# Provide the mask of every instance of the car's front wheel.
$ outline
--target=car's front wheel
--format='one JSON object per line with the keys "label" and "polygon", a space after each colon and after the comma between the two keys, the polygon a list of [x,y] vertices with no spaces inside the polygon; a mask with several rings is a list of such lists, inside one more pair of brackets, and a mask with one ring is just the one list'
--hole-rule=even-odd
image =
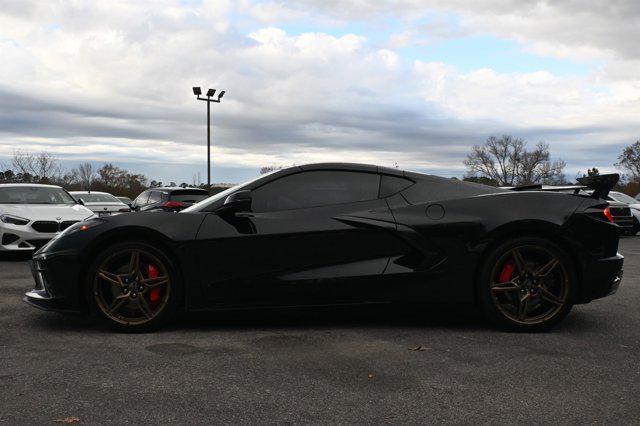
{"label": "car's front wheel", "polygon": [[88,272],[86,285],[88,302],[94,313],[110,325],[122,331],[140,332],[153,330],[165,324],[174,317],[179,302],[180,288],[174,266],[168,257],[151,245],[141,242],[129,242],[112,246],[99,253]]}
{"label": "car's front wheel", "polygon": [[577,284],[573,264],[570,258],[564,250],[549,240],[532,237],[524,237],[510,240],[498,246],[489,253],[483,267],[479,284],[480,303],[488,319],[500,327],[516,331],[539,331],[547,329],[563,319],[571,311]]}

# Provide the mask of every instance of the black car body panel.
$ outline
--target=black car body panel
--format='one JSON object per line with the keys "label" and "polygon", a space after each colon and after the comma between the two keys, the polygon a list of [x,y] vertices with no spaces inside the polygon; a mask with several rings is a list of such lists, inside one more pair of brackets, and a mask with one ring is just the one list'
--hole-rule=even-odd
{"label": "black car body panel", "polygon": [[[333,163],[294,167],[278,171],[231,189],[178,214],[167,212],[144,212],[92,220],[83,231],[78,224],[34,254],[33,266],[37,287],[25,297],[28,302],[44,309],[82,311],[86,270],[98,252],[109,244],[133,239],[153,242],[175,262],[185,288],[185,310],[208,310],[250,307],[403,302],[408,303],[451,302],[466,305],[475,304],[475,285],[483,259],[489,249],[504,239],[519,235],[537,235],[554,240],[570,253],[581,285],[577,302],[585,303],[615,291],[621,275],[622,257],[617,254],[618,227],[592,213],[607,203],[587,196],[544,192],[516,192],[449,179],[374,166]],[[324,176],[325,172],[358,174],[371,188],[358,188],[355,201],[343,202],[340,186],[334,192],[338,203],[281,209],[268,207],[276,198],[284,205],[293,205],[300,200],[311,204],[319,202],[312,190],[294,183],[315,176]],[[251,211],[229,211],[224,208],[227,196],[250,190],[255,208]],[[274,197],[270,190],[290,181],[282,197]]]}

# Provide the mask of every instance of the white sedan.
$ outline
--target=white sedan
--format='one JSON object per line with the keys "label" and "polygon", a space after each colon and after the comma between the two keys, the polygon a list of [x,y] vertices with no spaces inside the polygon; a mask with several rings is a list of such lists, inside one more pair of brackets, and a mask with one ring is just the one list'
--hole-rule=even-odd
{"label": "white sedan", "polygon": [[51,185],[31,184],[0,184],[0,251],[25,251],[38,249],[52,239],[55,235],[73,224],[95,216],[89,209],[77,203],[71,195],[61,187]]}
{"label": "white sedan", "polygon": [[78,201],[82,200],[83,205],[99,216],[105,216],[123,213],[131,211],[130,207],[111,194],[105,192],[91,191],[71,191],[70,194]]}

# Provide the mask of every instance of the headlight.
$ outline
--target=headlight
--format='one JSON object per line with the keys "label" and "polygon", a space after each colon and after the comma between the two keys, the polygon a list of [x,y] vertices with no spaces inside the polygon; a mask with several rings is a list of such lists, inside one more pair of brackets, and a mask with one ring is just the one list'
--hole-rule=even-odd
{"label": "headlight", "polygon": [[0,215],[0,219],[3,223],[7,223],[17,225],[24,225],[29,224],[30,220],[16,216],[3,214],[4,215]]}
{"label": "headlight", "polygon": [[80,222],[75,223],[56,235],[51,241],[57,240],[63,236],[74,233],[88,230],[105,222],[104,220],[96,218],[93,218]]}

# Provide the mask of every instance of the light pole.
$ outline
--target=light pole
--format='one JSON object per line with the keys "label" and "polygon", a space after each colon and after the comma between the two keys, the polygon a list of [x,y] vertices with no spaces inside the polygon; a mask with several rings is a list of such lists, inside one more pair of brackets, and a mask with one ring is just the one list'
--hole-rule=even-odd
{"label": "light pole", "polygon": [[210,146],[210,105],[212,102],[216,103],[220,103],[226,91],[221,91],[218,95],[217,99],[210,99],[215,95],[216,89],[208,89],[206,94],[206,98],[200,96],[202,92],[200,87],[193,87],[193,92],[196,96],[197,100],[206,101],[207,103],[207,183],[209,190],[211,187],[211,175]]}

